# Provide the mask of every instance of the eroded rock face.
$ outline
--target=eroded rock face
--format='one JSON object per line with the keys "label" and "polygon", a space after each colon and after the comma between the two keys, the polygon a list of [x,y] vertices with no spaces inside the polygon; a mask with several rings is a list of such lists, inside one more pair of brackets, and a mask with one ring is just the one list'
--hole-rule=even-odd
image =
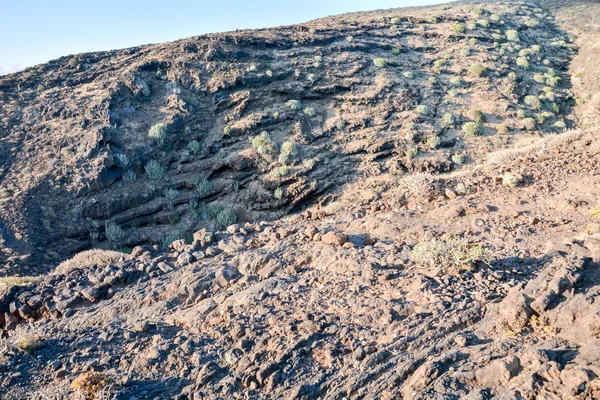
{"label": "eroded rock face", "polygon": [[[0,78],[0,265],[10,275],[27,266],[31,273],[46,272],[61,259],[67,258],[85,247],[122,248],[140,244],[161,244],[189,236],[202,227],[208,230],[253,220],[272,220],[325,198],[329,201],[340,194],[340,189],[356,179],[405,173],[443,173],[459,168],[452,155],[481,159],[487,148],[466,139],[460,127],[471,119],[467,111],[479,108],[491,121],[481,125],[481,133],[493,135],[501,124],[511,127],[511,137],[521,132],[522,123],[514,110],[522,108],[520,99],[532,93],[542,93],[545,83],[533,80],[534,73],[552,68],[552,78],[570,81],[566,72],[571,55],[568,36],[555,25],[547,11],[518,5],[515,13],[503,13],[501,21],[487,18],[502,7],[492,6],[486,16],[487,25],[466,32],[456,32],[455,24],[464,24],[472,17],[464,10],[395,10],[326,18],[299,26],[208,35],[167,43],[63,58]],[[553,124],[569,114],[571,96],[568,85],[554,85],[546,108],[555,104],[551,114],[546,111],[536,124],[540,132],[557,132]],[[513,68],[519,50],[530,51],[530,69]],[[487,73],[479,77],[468,72],[474,63],[485,65]],[[520,44],[508,41],[505,30],[520,30]],[[473,49],[471,56],[460,55],[467,46]],[[534,17],[538,25],[525,23]]]}

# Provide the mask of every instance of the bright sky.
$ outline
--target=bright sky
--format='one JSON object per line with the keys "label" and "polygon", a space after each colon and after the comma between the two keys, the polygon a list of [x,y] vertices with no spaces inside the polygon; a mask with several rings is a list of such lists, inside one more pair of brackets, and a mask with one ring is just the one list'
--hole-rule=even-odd
{"label": "bright sky", "polygon": [[16,65],[23,67],[29,66],[70,54],[130,47],[143,44],[165,42],[206,33],[233,30],[239,28],[260,28],[306,22],[312,19],[348,12],[420,5],[438,4],[446,1],[426,0],[271,0],[195,0],[166,0],[158,1],[124,0],[85,1],[79,0],[0,0],[1,19],[0,28],[0,69]]}

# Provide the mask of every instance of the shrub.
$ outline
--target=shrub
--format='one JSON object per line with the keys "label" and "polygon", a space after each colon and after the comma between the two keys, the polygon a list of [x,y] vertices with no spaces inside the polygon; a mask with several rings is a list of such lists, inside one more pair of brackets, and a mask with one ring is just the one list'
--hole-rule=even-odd
{"label": "shrub", "polygon": [[127,170],[122,176],[122,179],[127,182],[135,182],[137,178],[137,176],[135,172],[131,170]]}
{"label": "shrub", "polygon": [[301,102],[297,100],[290,100],[285,103],[287,108],[293,110],[297,110],[301,108]]}
{"label": "shrub", "polygon": [[461,85],[461,78],[459,77],[455,77],[450,80],[450,85],[456,87],[460,87]]}
{"label": "shrub", "polygon": [[267,77],[272,77],[273,75],[273,74],[272,70],[268,69],[270,70],[266,70],[265,73]]}
{"label": "shrub", "polygon": [[225,208],[217,214],[216,218],[219,223],[223,226],[225,227],[229,226],[233,224],[237,221],[237,216],[233,210],[229,208]]}
{"label": "shrub", "polygon": [[526,118],[522,120],[523,128],[527,130],[531,130],[535,129],[536,123],[534,119],[532,118]]}
{"label": "shrub", "polygon": [[281,146],[279,160],[281,163],[285,163],[288,161],[289,157],[294,156],[297,154],[297,147],[295,143],[291,141],[285,141]]}
{"label": "shrub", "polygon": [[113,398],[114,394],[119,391],[119,387],[112,378],[102,373],[90,371],[91,372],[85,372],[81,374],[70,383],[70,388],[82,394],[86,398],[92,399],[99,398],[98,394],[103,393],[102,398]]}
{"label": "shrub", "polygon": [[283,197],[283,189],[281,188],[277,188],[274,192],[274,197],[279,200],[280,199]]}
{"label": "shrub", "polygon": [[497,14],[491,14],[490,16],[490,20],[494,21],[495,22],[501,21],[500,20],[500,16]]}
{"label": "shrub", "polygon": [[548,76],[545,82],[546,84],[547,85],[551,87],[555,87],[557,84],[561,79],[560,77],[550,76],[549,78]]}
{"label": "shrub", "polygon": [[439,22],[437,18],[432,16],[427,19],[427,22],[431,24],[437,24]]}
{"label": "shrub", "polygon": [[414,77],[414,73],[411,71],[407,71],[403,73],[403,76],[408,79],[413,79]]}
{"label": "shrub", "polygon": [[393,17],[394,18],[391,18],[390,22],[392,23],[390,24],[396,25],[400,22],[400,18],[398,17]]}
{"label": "shrub", "polygon": [[105,235],[108,241],[113,242],[118,242],[124,238],[125,234],[125,233],[116,223],[112,222],[106,222],[105,225]]}
{"label": "shrub", "polygon": [[514,188],[518,186],[519,180],[514,176],[510,174],[505,174],[501,176],[503,186],[508,187]]}
{"label": "shrub", "polygon": [[127,155],[122,153],[117,153],[116,156],[117,160],[118,160],[122,167],[127,167],[130,163],[130,161]]}
{"label": "shrub", "polygon": [[414,110],[418,113],[422,115],[428,115],[429,113],[429,108],[425,105],[417,105]]}
{"label": "shrub", "polygon": [[188,151],[193,154],[199,154],[201,151],[201,146],[200,142],[196,140],[193,140],[189,142],[187,146]]}
{"label": "shrub", "polygon": [[471,49],[469,47],[465,47],[461,49],[460,54],[461,56],[466,57],[470,56],[471,54]]}
{"label": "shrub", "polygon": [[223,132],[224,136],[230,136],[231,134],[232,129],[230,125],[228,124],[224,127]]}
{"label": "shrub", "polygon": [[443,115],[442,120],[444,124],[445,125],[450,126],[454,124],[456,122],[452,113],[448,112]]}
{"label": "shrub", "polygon": [[410,258],[414,262],[426,268],[440,268],[445,271],[452,268],[461,269],[469,268],[474,264],[478,262],[489,263],[489,258],[486,252],[482,246],[478,244],[470,244],[466,239],[457,237],[451,237],[449,238],[422,240],[413,248]]}
{"label": "shrub", "polygon": [[148,176],[151,180],[159,180],[164,178],[165,174],[165,172],[163,168],[158,161],[157,161],[153,159],[148,162],[145,166],[145,171]]}
{"label": "shrub", "polygon": [[479,16],[484,14],[487,11],[482,7],[476,7],[472,10],[473,14],[474,14]]}
{"label": "shrub", "polygon": [[469,39],[469,43],[472,47],[473,46],[477,45],[478,42],[476,38],[473,38]]}
{"label": "shrub", "polygon": [[481,128],[479,123],[475,122],[468,122],[463,125],[462,129],[463,133],[469,136],[473,136],[478,135],[481,133]]}
{"label": "shrub", "polygon": [[509,41],[518,42],[520,41],[518,31],[514,30],[507,30],[506,32],[506,36]]}
{"label": "shrub", "polygon": [[163,193],[165,197],[167,200],[168,207],[171,211],[174,207],[174,205],[175,199],[179,196],[179,192],[175,189],[171,188],[165,188],[164,192]]}
{"label": "shrub", "polygon": [[535,110],[539,110],[541,107],[541,103],[538,97],[533,95],[529,95],[524,98],[524,103],[532,109]]}
{"label": "shrub", "polygon": [[386,67],[387,63],[387,62],[385,58],[377,58],[373,60],[373,61],[375,65],[376,66],[380,68]]}
{"label": "shrub", "polygon": [[471,109],[467,111],[466,116],[473,121],[480,123],[484,121],[485,117],[484,113],[480,110],[476,109]]}
{"label": "shrub", "polygon": [[315,109],[311,107],[307,107],[302,111],[308,116],[314,116],[315,112]]}
{"label": "shrub", "polygon": [[471,64],[470,70],[471,74],[472,74],[477,77],[481,77],[486,72],[486,68],[481,64],[480,63],[476,63],[472,65]]}
{"label": "shrub", "polygon": [[350,35],[346,37],[346,41],[348,42],[352,42],[354,38],[352,38],[354,37]]}
{"label": "shrub", "polygon": [[465,161],[465,156],[456,154],[452,156],[452,161],[457,164],[462,165]]}
{"label": "shrub", "polygon": [[553,126],[559,129],[564,129],[566,126],[565,122],[562,120],[558,120],[560,121],[556,121]]}
{"label": "shrub", "polygon": [[477,25],[476,22],[472,21],[469,21],[466,25],[467,30],[473,30],[477,29]]}
{"label": "shrub", "polygon": [[431,149],[435,149],[440,146],[441,140],[438,136],[432,136],[427,139],[426,143],[429,147]]}
{"label": "shrub", "polygon": [[456,23],[452,25],[452,30],[459,33],[463,33],[466,31],[466,27],[464,24],[460,23]]}
{"label": "shrub", "polygon": [[405,152],[405,155],[408,160],[412,160],[418,153],[419,150],[418,147],[412,147]]}
{"label": "shrub", "polygon": [[488,28],[489,26],[489,21],[485,19],[480,19],[478,20],[477,21],[477,25],[478,25],[484,28]]}
{"label": "shrub", "polygon": [[158,123],[150,128],[149,133],[148,131],[148,136],[157,142],[159,145],[164,143],[166,141],[167,135],[167,128],[166,124],[162,123]]}
{"label": "shrub", "polygon": [[428,77],[430,78],[428,79],[430,83],[435,84],[438,82],[437,78],[434,76],[430,76],[432,77]]}
{"label": "shrub", "polygon": [[257,136],[252,139],[252,146],[257,150],[259,154],[264,155],[272,154],[276,151],[276,147],[272,141],[268,132],[264,131]]}
{"label": "shrub", "polygon": [[496,124],[496,130],[498,134],[507,134],[508,132],[508,128],[506,125],[502,124],[498,124],[497,126]]}
{"label": "shrub", "polygon": [[398,48],[392,48],[391,52],[393,53],[391,54],[398,55],[400,54],[400,49]]}
{"label": "shrub", "polygon": [[518,57],[516,61],[517,66],[527,70],[530,66],[528,61],[526,57]]}
{"label": "shrub", "polygon": [[208,179],[204,179],[202,180],[197,182],[195,186],[196,186],[196,191],[200,197],[204,197],[207,196],[213,192],[214,188],[213,184]]}
{"label": "shrub", "polygon": [[533,79],[538,83],[545,83],[546,78],[545,78],[543,74],[536,73],[538,74],[535,74]]}
{"label": "shrub", "polygon": [[512,81],[516,81],[518,78],[517,74],[515,72],[511,72],[508,74],[508,78]]}
{"label": "shrub", "polygon": [[22,277],[0,277],[0,291],[6,289],[16,286],[26,286],[35,284],[39,283],[41,279],[39,277],[27,276]]}
{"label": "shrub", "polygon": [[271,173],[271,175],[276,178],[280,177],[287,176],[289,172],[289,169],[286,165],[275,168]]}
{"label": "shrub", "polygon": [[533,28],[537,27],[540,23],[537,19],[532,18],[528,18],[525,22],[525,23],[529,28]]}

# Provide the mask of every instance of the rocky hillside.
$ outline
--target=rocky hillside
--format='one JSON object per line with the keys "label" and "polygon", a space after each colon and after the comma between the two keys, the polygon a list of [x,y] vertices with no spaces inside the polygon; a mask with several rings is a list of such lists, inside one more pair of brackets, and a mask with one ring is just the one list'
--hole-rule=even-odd
{"label": "rocky hillside", "polygon": [[69,56],[0,78],[0,204],[0,261],[7,275],[24,270],[31,274],[47,271],[60,260],[86,248],[130,249],[140,243],[165,245],[175,239],[188,238],[199,228],[219,229],[234,222],[269,221],[312,204],[333,202],[345,185],[372,176],[399,176],[414,172],[445,173],[473,163],[491,150],[514,146],[519,137],[560,132],[573,125],[572,108],[575,103],[567,73],[575,48],[568,33],[560,28],[548,10],[527,5],[491,5],[485,8],[456,6],[351,14],[314,21],[300,26],[199,36],[177,42],[108,52]]}
{"label": "rocky hillside", "polygon": [[600,4],[585,1],[489,2],[347,14],[289,27],[208,35],[166,44],[68,57],[0,78],[0,204],[0,391],[2,399],[466,399],[600,399],[600,158],[598,53]]}

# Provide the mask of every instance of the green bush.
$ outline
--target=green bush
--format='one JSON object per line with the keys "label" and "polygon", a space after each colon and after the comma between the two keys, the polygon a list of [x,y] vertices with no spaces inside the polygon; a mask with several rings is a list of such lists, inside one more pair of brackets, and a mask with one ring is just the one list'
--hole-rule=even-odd
{"label": "green bush", "polygon": [[466,27],[464,24],[460,23],[456,23],[452,25],[452,30],[459,33],[463,33],[466,32]]}
{"label": "green bush", "polygon": [[535,110],[539,110],[541,107],[541,103],[538,97],[533,95],[529,95],[524,98],[524,103],[532,109]]}
{"label": "green bush", "polygon": [[105,235],[108,241],[113,242],[118,242],[124,238],[125,237],[125,233],[116,223],[112,222],[106,222],[105,225]]}
{"label": "green bush", "polygon": [[277,188],[274,192],[274,197],[279,200],[280,199],[283,197],[283,189],[281,188]]}
{"label": "green bush", "polygon": [[428,115],[429,113],[429,108],[425,105],[417,105],[414,110],[418,113],[422,115]]}
{"label": "green bush", "polygon": [[530,65],[529,62],[526,57],[518,57],[516,61],[517,66],[518,66],[526,70],[529,69]]}
{"label": "green bush", "polygon": [[188,151],[192,154],[199,154],[201,151],[201,146],[200,142],[196,140],[193,140],[189,142],[187,146]]}
{"label": "green bush", "polygon": [[414,73],[411,71],[407,71],[403,73],[403,76],[408,79],[413,79],[414,77]]}
{"label": "green bush", "polygon": [[236,223],[237,219],[237,215],[236,214],[232,209],[228,208],[225,208],[217,214],[216,218],[217,220],[222,226],[227,227],[231,225]]}
{"label": "green bush", "polygon": [[523,128],[527,130],[531,130],[535,129],[536,123],[536,121],[532,118],[526,118],[522,120]]}
{"label": "green bush", "polygon": [[459,77],[455,77],[450,80],[450,85],[454,87],[460,87],[461,85],[461,78]]}
{"label": "green bush", "polygon": [[386,67],[387,65],[387,60],[384,58],[377,58],[373,60],[373,61],[375,65],[376,66],[380,68]]}
{"label": "green bush", "polygon": [[230,136],[231,134],[232,129],[230,125],[228,124],[224,127],[223,132],[224,136]]}
{"label": "green bush", "polygon": [[471,64],[470,70],[471,74],[472,74],[477,77],[480,77],[485,74],[486,70],[486,68],[480,63],[476,63],[472,65]]}
{"label": "green bush", "polygon": [[452,161],[455,163],[460,165],[464,164],[465,160],[465,156],[457,154],[456,154],[452,156]]}
{"label": "green bush", "polygon": [[473,121],[480,123],[485,121],[485,115],[481,110],[475,109],[471,109],[467,111],[466,116]]}
{"label": "green bush", "polygon": [[441,142],[441,139],[437,136],[432,136],[427,139],[426,143],[431,150],[438,148]]}
{"label": "green bush", "polygon": [[196,185],[196,191],[200,197],[204,197],[207,196],[212,193],[214,189],[214,185],[207,179],[203,179],[203,180],[196,182],[195,187]]}
{"label": "green bush", "polygon": [[514,30],[507,30],[506,32],[506,36],[509,41],[518,42],[520,42],[520,39],[518,31]]}
{"label": "green bush", "polygon": [[284,163],[286,163],[290,157],[297,155],[298,149],[297,151],[297,147],[295,143],[291,141],[285,141],[281,146],[280,154],[279,158],[279,162]]}
{"label": "green bush", "polygon": [[257,136],[252,139],[252,146],[257,150],[259,154],[264,155],[268,155],[272,154],[276,151],[276,147],[271,139],[269,134],[267,131],[263,131]]}
{"label": "green bush", "polygon": [[299,110],[301,107],[301,102],[297,100],[290,100],[286,102],[286,106],[288,109],[295,110]]}
{"label": "green bush", "polygon": [[315,109],[311,107],[306,107],[303,111],[305,115],[310,116],[314,116],[315,114]]}
{"label": "green bush", "polygon": [[162,123],[158,123],[150,128],[149,133],[148,131],[148,136],[157,142],[159,145],[164,143],[166,141],[167,137],[167,128],[166,124]]}
{"label": "green bush", "polygon": [[163,168],[159,162],[153,159],[148,162],[145,166],[145,171],[149,178],[153,180],[159,180],[164,178],[165,174],[165,172]]}
{"label": "green bush", "polygon": [[455,121],[455,119],[452,113],[448,112],[449,113],[445,113],[442,118],[443,124],[447,126],[451,126],[454,125]]}
{"label": "green bush", "polygon": [[479,123],[475,122],[468,122],[463,125],[462,129],[463,133],[469,136],[473,136],[478,135],[481,133],[481,127]]}

